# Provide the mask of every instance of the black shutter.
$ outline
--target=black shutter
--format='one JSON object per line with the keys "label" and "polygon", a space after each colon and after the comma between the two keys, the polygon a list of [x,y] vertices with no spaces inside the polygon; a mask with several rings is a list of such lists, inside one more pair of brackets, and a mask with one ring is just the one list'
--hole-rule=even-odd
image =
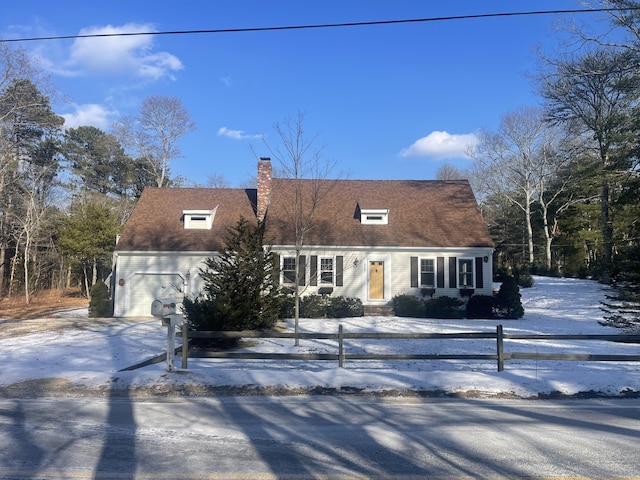
{"label": "black shutter", "polygon": [[475,258],[476,278],[476,283],[475,287],[478,288],[483,288],[483,258],[481,257],[477,257]]}
{"label": "black shutter", "polygon": [[306,284],[306,256],[302,255],[299,256],[298,275],[298,281],[299,279],[298,285],[301,286],[305,286]]}
{"label": "black shutter", "polygon": [[336,256],[335,260],[336,262],[336,271],[335,276],[336,286],[343,286],[343,256]]}
{"label": "black shutter", "polygon": [[316,255],[312,255],[311,257],[310,255],[310,281],[309,281],[311,286],[317,286],[317,276],[318,262],[318,258]]}
{"label": "black shutter", "polygon": [[411,287],[417,287],[419,286],[418,275],[418,257],[411,257],[410,262]]}
{"label": "black shutter", "polygon": [[457,261],[456,257],[450,257],[449,260],[449,288],[456,288],[457,286]]}
{"label": "black shutter", "polygon": [[444,288],[444,269],[445,271],[444,262],[444,257],[437,257],[437,288]]}
{"label": "black shutter", "polygon": [[274,281],[278,284],[280,283],[280,255],[276,253],[272,253],[273,257],[273,271],[272,269]]}

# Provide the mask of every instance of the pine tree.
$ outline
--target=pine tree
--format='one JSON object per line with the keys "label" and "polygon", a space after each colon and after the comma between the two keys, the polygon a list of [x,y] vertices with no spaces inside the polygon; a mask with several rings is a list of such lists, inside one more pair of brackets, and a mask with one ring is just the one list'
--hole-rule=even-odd
{"label": "pine tree", "polygon": [[521,297],[516,280],[513,276],[506,276],[503,282],[496,297],[496,302],[500,311],[505,318],[515,319],[520,318],[524,315],[524,309],[521,302]]}
{"label": "pine tree", "polygon": [[229,228],[224,249],[219,256],[207,258],[204,268],[199,271],[204,281],[204,293],[195,299],[185,298],[184,305],[187,320],[191,327],[197,330],[237,331],[271,327],[276,323],[283,298],[275,273],[274,254],[268,249],[263,249],[263,233],[261,227],[251,224],[242,217],[234,228]]}

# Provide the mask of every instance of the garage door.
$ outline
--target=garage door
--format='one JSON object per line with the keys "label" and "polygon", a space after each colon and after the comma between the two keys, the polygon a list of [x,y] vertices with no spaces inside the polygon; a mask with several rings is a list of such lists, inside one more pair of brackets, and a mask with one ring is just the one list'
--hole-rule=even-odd
{"label": "garage door", "polygon": [[150,316],[151,303],[157,298],[176,297],[183,284],[183,280],[179,274],[152,274],[146,273],[134,275],[129,283],[130,286],[128,312],[127,316]]}

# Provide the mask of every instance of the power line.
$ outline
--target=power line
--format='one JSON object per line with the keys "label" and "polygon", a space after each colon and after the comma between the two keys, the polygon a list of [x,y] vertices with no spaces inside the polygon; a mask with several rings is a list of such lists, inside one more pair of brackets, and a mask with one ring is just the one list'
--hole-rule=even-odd
{"label": "power line", "polygon": [[575,14],[640,10],[640,7],[616,8],[574,9],[493,13],[410,19],[356,22],[301,25],[216,29],[186,30],[151,32],[134,32],[91,34],[18,38],[14,39],[0,39],[0,43],[8,43],[89,38],[153,35],[181,35],[238,33],[295,30],[337,28],[366,26],[435,22],[504,17],[526,16],[560,14]]}

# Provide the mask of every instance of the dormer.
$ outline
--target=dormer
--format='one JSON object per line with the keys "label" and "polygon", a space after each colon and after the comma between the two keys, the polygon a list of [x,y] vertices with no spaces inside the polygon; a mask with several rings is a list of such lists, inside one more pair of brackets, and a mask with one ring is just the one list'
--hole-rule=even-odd
{"label": "dormer", "polygon": [[387,225],[388,221],[389,209],[360,209],[360,218],[361,224],[380,225]]}
{"label": "dormer", "polygon": [[183,217],[184,229],[203,229],[210,230],[212,227],[214,219],[218,206],[211,210],[183,210]]}

